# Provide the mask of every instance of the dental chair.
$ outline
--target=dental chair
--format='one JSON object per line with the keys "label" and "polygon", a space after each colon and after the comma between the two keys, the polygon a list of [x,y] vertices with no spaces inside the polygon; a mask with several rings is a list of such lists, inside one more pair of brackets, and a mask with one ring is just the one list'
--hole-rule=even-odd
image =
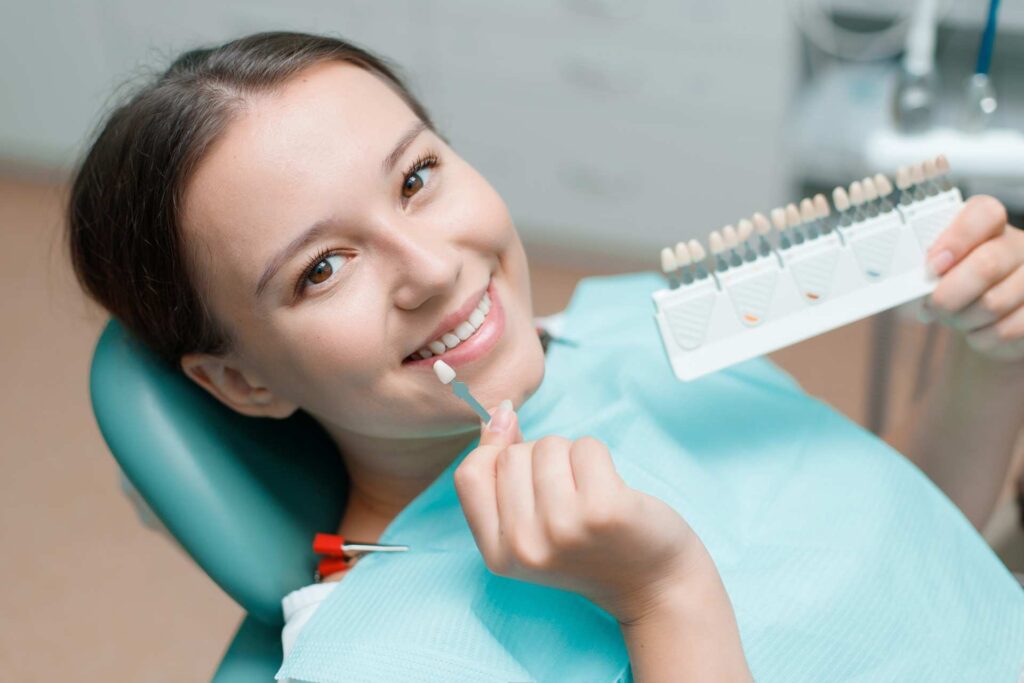
{"label": "dental chair", "polygon": [[315,532],[336,530],[347,500],[348,478],[335,446],[315,420],[301,410],[286,420],[247,417],[230,410],[175,368],[169,367],[136,340],[114,319],[104,329],[95,349],[90,372],[90,397],[100,431],[131,487],[180,546],[246,613],[213,678],[216,683],[272,681],[282,662],[281,630],[284,624],[280,600],[290,591],[311,583],[317,559],[310,545]]}

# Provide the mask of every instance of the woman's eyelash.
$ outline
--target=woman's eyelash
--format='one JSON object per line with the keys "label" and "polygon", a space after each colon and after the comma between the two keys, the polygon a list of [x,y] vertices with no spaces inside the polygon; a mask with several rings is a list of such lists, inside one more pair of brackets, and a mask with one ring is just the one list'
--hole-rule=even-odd
{"label": "woman's eyelash", "polygon": [[[295,287],[295,294],[301,294],[306,288],[306,281],[312,273],[314,268],[323,260],[338,252],[327,248],[322,248],[309,259],[301,271],[301,275]],[[438,166],[440,162],[436,153],[429,151],[420,155],[407,169],[402,176],[403,183],[411,175],[425,168],[432,168]]]}

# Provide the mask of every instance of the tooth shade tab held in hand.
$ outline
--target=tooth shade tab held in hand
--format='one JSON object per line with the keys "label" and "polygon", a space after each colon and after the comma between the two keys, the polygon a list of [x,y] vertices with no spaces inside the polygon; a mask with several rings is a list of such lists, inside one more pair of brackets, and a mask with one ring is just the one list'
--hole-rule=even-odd
{"label": "tooth shade tab held in hand", "polygon": [[433,365],[434,371],[439,381],[443,384],[450,384],[456,377],[455,370],[442,360],[437,360]]}

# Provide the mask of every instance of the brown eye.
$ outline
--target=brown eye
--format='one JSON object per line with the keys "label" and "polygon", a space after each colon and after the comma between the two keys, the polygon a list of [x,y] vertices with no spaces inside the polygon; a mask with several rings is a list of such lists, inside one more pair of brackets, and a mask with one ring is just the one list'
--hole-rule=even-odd
{"label": "brown eye", "polygon": [[331,259],[342,258],[338,253],[327,257],[319,261],[308,273],[306,277],[307,281],[311,284],[317,285],[327,281],[333,275],[335,268],[331,263]]}
{"label": "brown eye", "polygon": [[402,193],[406,198],[413,196],[423,185],[423,181],[418,173],[413,173],[407,177],[403,186]]}

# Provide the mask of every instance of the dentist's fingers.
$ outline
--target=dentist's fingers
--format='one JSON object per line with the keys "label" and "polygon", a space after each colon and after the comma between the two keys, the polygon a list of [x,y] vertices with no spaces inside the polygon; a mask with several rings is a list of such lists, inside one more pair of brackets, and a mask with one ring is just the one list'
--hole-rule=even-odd
{"label": "dentist's fingers", "polygon": [[927,306],[937,316],[952,316],[962,310],[1010,275],[1020,264],[1021,257],[1005,237],[993,238],[978,246],[963,259],[944,274],[927,300]]}
{"label": "dentist's fingers", "polygon": [[1024,305],[1024,266],[1020,266],[999,283],[989,289],[973,302],[952,318],[953,326],[964,331],[973,331],[989,325],[1003,318]]}
{"label": "dentist's fingers", "polygon": [[[929,262],[938,262],[937,274],[942,275],[949,267],[963,259],[972,249],[988,240],[1005,232],[1007,221],[1007,213],[1003,204],[993,197],[985,195],[976,195],[968,199],[964,206],[951,223],[938,237],[928,249],[927,258]],[[946,251],[949,255],[943,256]]]}

